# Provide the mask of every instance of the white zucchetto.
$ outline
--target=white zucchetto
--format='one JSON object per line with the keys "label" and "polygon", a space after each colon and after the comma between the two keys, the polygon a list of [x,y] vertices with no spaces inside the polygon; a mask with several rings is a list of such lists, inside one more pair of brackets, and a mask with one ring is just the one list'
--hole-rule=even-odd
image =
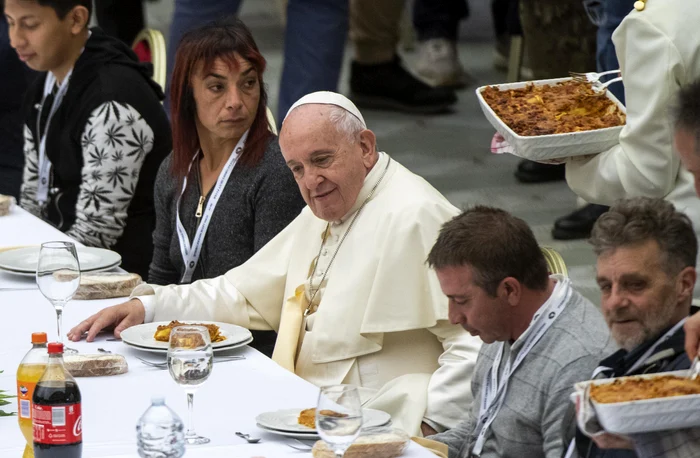
{"label": "white zucchetto", "polygon": [[342,108],[350,113],[354,116],[361,122],[363,127],[367,128],[366,124],[363,117],[358,109],[353,102],[341,94],[328,91],[318,91],[306,95],[301,98],[291,106],[284,118],[286,121],[286,119],[294,109],[302,105],[311,104],[317,104],[334,105]]}

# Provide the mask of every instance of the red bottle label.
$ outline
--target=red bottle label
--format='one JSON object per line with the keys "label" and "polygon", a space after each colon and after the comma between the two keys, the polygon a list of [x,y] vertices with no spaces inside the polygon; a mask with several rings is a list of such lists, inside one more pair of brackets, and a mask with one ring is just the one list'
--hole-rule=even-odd
{"label": "red bottle label", "polygon": [[82,441],[82,424],[81,407],[80,403],[57,406],[33,404],[32,408],[33,418],[33,434],[35,442],[43,444],[52,444],[56,445],[77,443]]}

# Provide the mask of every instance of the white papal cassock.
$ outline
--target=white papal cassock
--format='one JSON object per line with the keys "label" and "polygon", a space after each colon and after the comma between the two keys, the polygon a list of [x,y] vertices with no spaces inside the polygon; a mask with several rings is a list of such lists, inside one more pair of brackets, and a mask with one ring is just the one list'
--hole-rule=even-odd
{"label": "white papal cassock", "polygon": [[[143,285],[134,290],[132,297],[139,296],[146,308],[146,321],[178,319],[224,321],[256,330],[275,330],[279,333],[273,359],[318,386],[345,383],[360,386],[364,405],[390,412],[395,424],[412,434],[419,434],[421,420],[440,431],[455,426],[471,404],[470,381],[481,341],[447,322],[447,299],[442,293],[435,273],[428,268],[425,261],[442,224],[457,214],[458,210],[422,178],[412,173],[381,152],[378,161],[367,176],[354,208],[341,220],[330,224],[318,218],[306,207],[292,223],[245,263],[216,278],[200,280],[190,285],[174,286]],[[337,249],[337,254],[314,301],[308,319],[302,319],[302,314]],[[359,208],[378,182],[377,187],[338,250],[338,245]],[[320,247],[327,228],[326,243]]]}

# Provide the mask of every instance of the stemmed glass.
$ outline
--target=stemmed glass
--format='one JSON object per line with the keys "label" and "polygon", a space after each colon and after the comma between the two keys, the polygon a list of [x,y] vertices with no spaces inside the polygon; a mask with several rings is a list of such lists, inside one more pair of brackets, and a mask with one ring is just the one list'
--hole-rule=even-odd
{"label": "stemmed glass", "polygon": [[194,393],[210,376],[213,366],[213,352],[209,333],[206,327],[200,326],[178,326],[171,330],[168,353],[168,366],[170,374],[177,384],[183,387],[187,395],[188,407],[188,419],[185,440],[187,444],[194,445],[210,443],[210,439],[195,434],[193,418],[194,400]]}
{"label": "stemmed glass", "polygon": [[[36,281],[39,289],[45,297],[56,308],[58,341],[63,343],[62,324],[62,316],[66,303],[72,299],[80,284],[80,267],[77,252],[74,244],[70,242],[46,242],[41,245],[37,264]],[[66,348],[66,352],[74,352],[77,350]]]}
{"label": "stemmed glass", "polygon": [[346,451],[359,435],[362,425],[362,412],[359,394],[356,387],[348,385],[335,385],[321,388],[319,395],[316,412],[316,427],[319,435],[333,451],[337,458],[342,458]]}

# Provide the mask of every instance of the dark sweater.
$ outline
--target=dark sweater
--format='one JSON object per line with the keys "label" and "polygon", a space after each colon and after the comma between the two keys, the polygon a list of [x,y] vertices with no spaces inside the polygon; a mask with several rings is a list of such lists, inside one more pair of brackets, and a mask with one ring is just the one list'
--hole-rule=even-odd
{"label": "dark sweater", "polygon": [[[192,276],[192,281],[219,276],[243,263],[275,236],[294,219],[305,205],[291,172],[287,167],[281,153],[276,137],[272,137],[261,161],[256,166],[235,165],[211,218],[199,259]],[[163,285],[180,283],[185,270],[176,229],[176,205],[182,182],[175,179],[170,171],[171,155],[162,162],[156,181],[155,190],[156,228],[153,234],[154,254],[149,271],[149,283]],[[180,215],[182,223],[192,242],[199,221],[195,215],[200,195],[200,189],[198,167],[193,166],[188,177],[187,187],[180,205]],[[270,356],[274,343],[274,333],[254,331],[254,346]],[[204,203],[205,209],[211,192]]]}
{"label": "dark sweater", "polygon": [[[47,155],[52,165],[48,201],[41,207],[36,199],[39,134],[37,130],[37,117],[41,108],[46,72],[40,75],[29,90],[24,109],[26,161],[21,196],[22,206],[84,244],[113,249],[121,254],[123,269],[145,276],[152,256],[152,232],[155,226],[153,187],[158,167],[171,149],[171,136],[169,122],[160,102],[164,96],[158,85],[151,80],[149,68],[138,62],[136,56],[126,45],[95,28],[87,41],[83,52],[75,64],[65,97],[52,119],[46,135]],[[45,102],[43,119],[50,109]]]}

